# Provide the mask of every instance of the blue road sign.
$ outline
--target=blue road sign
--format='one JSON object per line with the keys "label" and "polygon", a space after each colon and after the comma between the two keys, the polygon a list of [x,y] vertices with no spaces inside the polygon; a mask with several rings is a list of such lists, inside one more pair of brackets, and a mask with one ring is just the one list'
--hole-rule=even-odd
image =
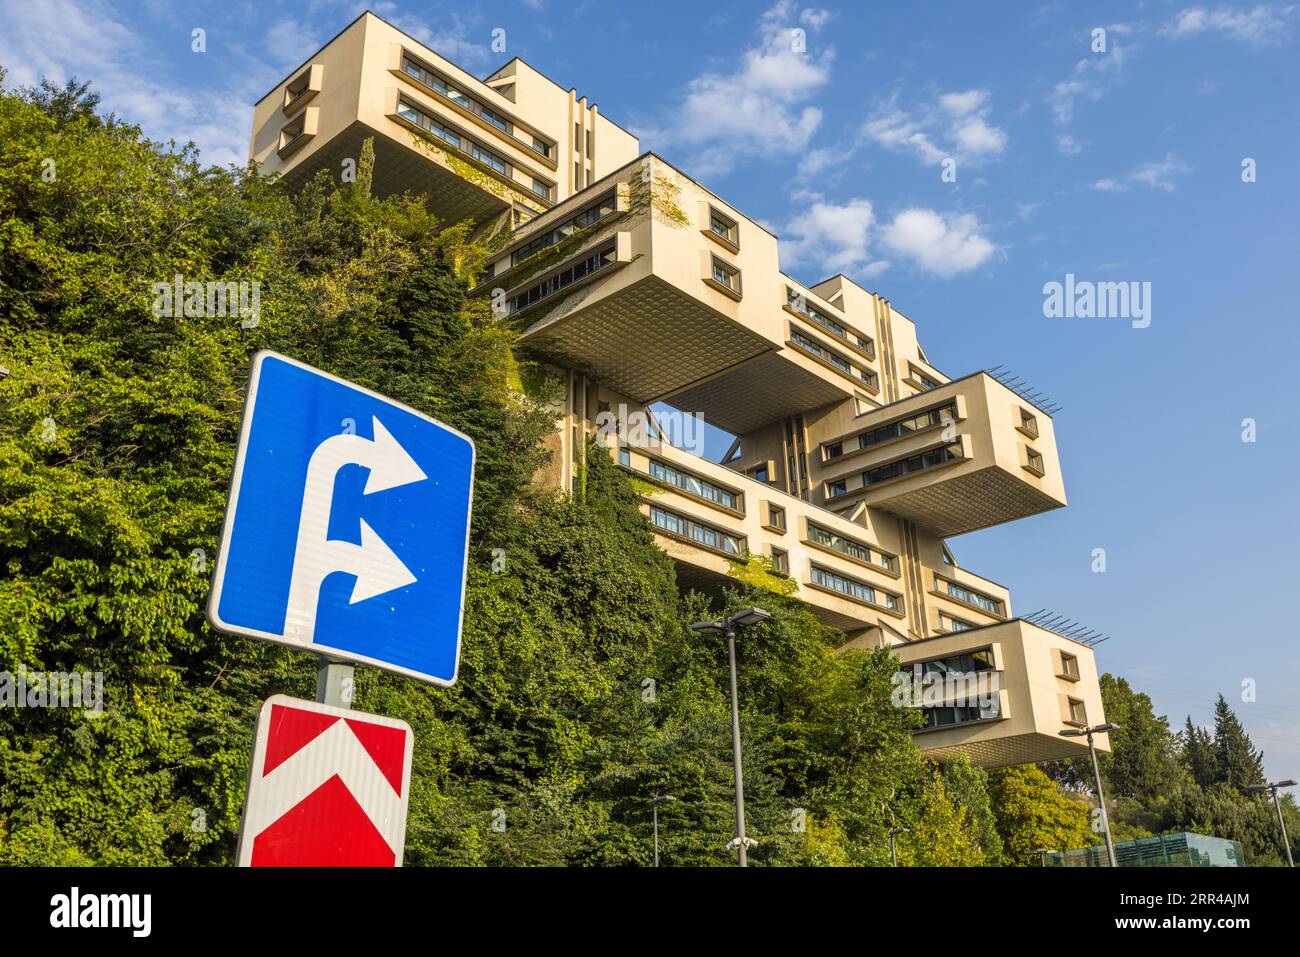
{"label": "blue road sign", "polygon": [[308,649],[328,657],[368,664],[436,684],[449,685],[456,681],[464,599],[475,450],[471,438],[396,401],[273,352],[262,351],[253,359],[242,427],[208,611],[209,622],[219,630]]}

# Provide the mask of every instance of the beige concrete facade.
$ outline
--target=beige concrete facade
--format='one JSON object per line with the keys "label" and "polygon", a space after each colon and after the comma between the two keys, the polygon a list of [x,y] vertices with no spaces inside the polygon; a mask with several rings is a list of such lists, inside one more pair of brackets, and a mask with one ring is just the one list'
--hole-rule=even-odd
{"label": "beige concrete facade", "polygon": [[[781,271],[777,236],[639,144],[590,104],[516,59],[480,82],[370,13],[355,21],[256,106],[252,157],[293,184],[358,152],[365,136],[377,140],[375,182],[385,191],[419,190],[442,218],[509,227],[472,295],[489,298],[496,314],[519,330],[521,347],[549,365],[564,384],[552,464],[537,480],[571,490],[592,436],[635,478],[659,544],[675,559],[683,585],[713,590],[761,558],[824,622],[846,633],[845,647],[893,647],[907,668],[977,667],[997,677],[997,700],[921,704],[930,726],[916,734],[917,744],[938,756],[959,748],[987,766],[1087,754],[1085,746],[1056,732],[1103,719],[1092,648],[1014,617],[1008,589],[957,565],[943,539],[1037,514],[1067,504],[1052,417],[982,370],[950,379],[931,362],[911,321],[884,298],[839,275],[807,287]],[[710,461],[690,429],[702,419],[736,438],[724,461]],[[431,135],[432,123],[463,137],[471,153]],[[505,163],[506,175],[471,156],[476,143]],[[649,408],[662,403],[685,414],[668,423]],[[545,198],[530,189],[534,179],[549,184]]]}
{"label": "beige concrete facade", "polygon": [[487,78],[479,79],[370,12],[361,15],[255,105],[250,155],[265,173],[280,173],[292,187],[322,170],[341,178],[349,160],[355,165],[366,137],[376,142],[375,188],[381,193],[424,193],[445,221],[516,224],[545,211],[639,154],[637,139],[604,116],[586,97],[564,89],[519,59],[513,59]]}

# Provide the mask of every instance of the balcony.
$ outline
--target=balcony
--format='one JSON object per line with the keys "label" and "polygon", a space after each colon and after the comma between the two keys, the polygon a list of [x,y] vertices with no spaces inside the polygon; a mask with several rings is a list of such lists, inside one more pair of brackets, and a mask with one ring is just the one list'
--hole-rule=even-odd
{"label": "balcony", "polygon": [[[927,727],[914,732],[915,743],[932,758],[962,750],[976,766],[995,767],[1087,756],[1085,739],[1060,737],[1059,731],[1105,721],[1092,648],[1020,619],[1008,621],[895,646],[903,667],[901,673],[923,689],[911,702],[926,713]],[[1109,751],[1108,736],[1096,736],[1098,750]]]}
{"label": "balcony", "polygon": [[1066,500],[1050,415],[1037,409],[987,374],[981,372],[934,388],[856,417],[853,430],[823,444],[818,475],[828,507],[859,501],[889,511],[940,537],[953,536],[1065,506]]}

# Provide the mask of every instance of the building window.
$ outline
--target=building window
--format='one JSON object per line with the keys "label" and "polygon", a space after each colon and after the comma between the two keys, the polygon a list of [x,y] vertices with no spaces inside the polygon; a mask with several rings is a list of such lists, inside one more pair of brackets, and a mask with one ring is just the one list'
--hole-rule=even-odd
{"label": "building window", "polygon": [[614,244],[610,244],[586,256],[578,262],[515,295],[508,300],[509,313],[513,314],[611,265],[616,261]]}
{"label": "building window", "polygon": [[843,442],[837,442],[823,446],[824,454],[824,458],[828,460],[841,456],[843,453]]}
{"label": "building window", "polygon": [[1080,678],[1079,666],[1077,656],[1061,652],[1061,669],[1060,676],[1068,679],[1077,680]]}
{"label": "building window", "polygon": [[1019,424],[1017,427],[1022,433],[1032,438],[1038,437],[1039,433],[1036,416],[1023,407],[1018,410]]}
{"label": "building window", "polygon": [[899,604],[898,596],[878,590],[867,584],[830,571],[814,564],[811,571],[812,582],[819,586],[845,595],[859,601],[887,608],[896,611]]}
{"label": "building window", "polygon": [[466,94],[429,69],[416,62],[408,56],[403,58],[403,71],[425,86],[433,90],[465,109],[477,115],[490,124],[507,133],[511,133],[511,126],[507,119]]}
{"label": "building window", "polygon": [[754,481],[766,484],[770,481],[769,466],[765,464],[751,469],[748,474]]}
{"label": "building window", "polygon": [[549,200],[551,197],[551,185],[538,178],[533,178],[532,187],[533,192],[542,197]]}
{"label": "building window", "polygon": [[651,521],[655,526],[672,535],[695,542],[706,547],[732,555],[739,556],[745,552],[741,538],[652,505],[651,510]]}
{"label": "building window", "polygon": [[843,340],[854,343],[873,358],[875,358],[874,342],[869,338],[849,329],[841,323],[808,303],[806,295],[787,287],[787,304],[790,309],[818,324]]}
{"label": "building window", "polygon": [[397,115],[444,141],[450,145],[466,153],[503,176],[510,177],[510,168],[502,158],[476,143],[462,136],[407,101],[398,100]]}
{"label": "building window", "polygon": [[943,384],[931,377],[914,365],[909,365],[910,377],[914,382],[918,383],[923,391],[926,391],[937,388]]}
{"label": "building window", "polygon": [[830,550],[837,552],[864,563],[879,566],[892,571],[894,567],[894,557],[877,550],[873,551],[870,546],[834,533],[828,529],[810,522],[807,527],[810,541]]}
{"label": "building window", "polygon": [[1026,446],[1026,461],[1025,468],[1029,471],[1037,475],[1041,476],[1045,474],[1045,469],[1043,456],[1033,448]]}
{"label": "building window", "polygon": [[656,480],[672,485],[688,493],[715,503],[735,511],[739,511],[738,495],[713,484],[696,476],[671,467],[655,460],[650,460],[649,475]]}
{"label": "building window", "polygon": [[740,270],[716,257],[712,257],[711,276],[713,281],[738,295],[741,293],[741,277]]}
{"label": "building window", "polygon": [[903,476],[925,471],[962,458],[962,448],[960,443],[954,443],[896,461],[862,472],[862,486],[867,487]]}
{"label": "building window", "polygon": [[981,609],[994,616],[1002,615],[1002,602],[967,588],[949,580],[940,578],[936,575],[935,582],[936,590],[958,600]]}
{"label": "building window", "polygon": [[532,139],[531,148],[536,152],[545,157],[550,158],[551,152],[551,148],[550,144],[537,135],[533,135]]}
{"label": "building window", "polygon": [[1068,710],[1068,716],[1067,723],[1085,727],[1087,723],[1086,709],[1083,701],[1073,698],[1067,698]]}
{"label": "building window", "polygon": [[962,676],[997,671],[991,647],[980,650],[953,655],[945,658],[923,662],[909,668],[920,667],[922,675]]}
{"label": "building window", "polygon": [[841,479],[832,482],[828,482],[826,486],[827,490],[827,496],[831,498],[847,494],[847,485],[845,480]]}
{"label": "building window", "polygon": [[632,466],[630,450],[625,447],[620,447],[618,455],[619,463],[627,468]]}
{"label": "building window", "polygon": [[785,531],[786,529],[786,514],[784,508],[773,505],[768,505],[767,523],[769,527]]}
{"label": "building window", "polygon": [[975,624],[965,620],[941,613],[939,617],[941,626],[945,631],[952,632],[959,632],[973,629],[977,627]]}
{"label": "building window", "polygon": [[580,161],[575,161],[574,166],[574,172],[573,177],[575,189],[581,188],[582,184],[581,165]]}
{"label": "building window", "polygon": [[306,125],[306,114],[304,113],[295,120],[287,125],[281,130],[278,151],[283,152],[292,144],[304,136]]}
{"label": "building window", "polygon": [[477,144],[473,144],[471,151],[471,155],[476,159],[502,175],[508,175],[508,167],[504,160],[499,157],[495,154],[485,149]]}
{"label": "building window", "polygon": [[586,158],[591,159],[593,154],[593,137],[591,129],[585,132],[585,152]]}
{"label": "building window", "polygon": [[998,700],[994,698],[985,705],[979,703],[947,706],[921,708],[926,720],[925,728],[935,728],[1000,718],[1000,708]]}
{"label": "building window", "polygon": [[513,252],[511,258],[512,267],[543,249],[558,244],[575,233],[599,222],[616,211],[615,195],[610,193],[556,226],[535,237]]}
{"label": "building window", "polygon": [[955,421],[955,410],[953,406],[944,406],[861,433],[856,436],[857,449],[865,449],[898,438],[936,427],[947,421]]}
{"label": "building window", "polygon": [[738,248],[738,227],[735,221],[724,215],[710,205],[709,210],[709,231],[731,246]]}
{"label": "building window", "polygon": [[789,575],[789,568],[788,553],[784,550],[773,547],[771,550],[771,555],[772,569],[774,573],[784,576]]}

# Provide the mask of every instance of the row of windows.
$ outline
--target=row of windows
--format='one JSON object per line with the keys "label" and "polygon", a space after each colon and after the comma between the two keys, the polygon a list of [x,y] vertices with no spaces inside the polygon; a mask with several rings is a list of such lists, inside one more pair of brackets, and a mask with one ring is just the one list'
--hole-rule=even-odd
{"label": "row of windows", "polygon": [[611,192],[592,205],[549,230],[534,238],[514,252],[511,257],[511,266],[515,265],[542,249],[555,245],[574,233],[598,222],[616,211],[615,195]]}
{"label": "row of windows", "polygon": [[513,314],[604,268],[616,262],[615,247],[612,243],[600,250],[592,253],[574,264],[510,298],[508,305],[509,314]]}
{"label": "row of windows", "polygon": [[745,549],[741,538],[652,505],[651,510],[651,520],[654,525],[671,534],[690,539],[708,547],[740,557]]}
{"label": "row of windows", "polygon": [[996,671],[992,650],[986,649],[959,654],[910,666],[905,671],[909,670],[913,667],[920,667],[922,675],[934,674],[959,676]]}
{"label": "row of windows", "polygon": [[846,341],[853,342],[859,347],[874,357],[875,353],[874,344],[870,339],[850,330],[842,324],[811,305],[804,294],[787,287],[787,302],[790,308],[825,328]]}
{"label": "row of windows", "polygon": [[[889,463],[860,473],[863,488],[906,475],[913,474],[962,458],[962,448],[960,443],[954,443]],[[832,498],[848,493],[847,480],[841,479],[827,483],[827,495]]]}
{"label": "row of windows", "polygon": [[994,719],[1000,717],[1000,705],[997,697],[985,703],[968,704],[921,708],[925,718],[925,728],[932,728],[948,726],[976,721]]}
{"label": "row of windows", "polygon": [[811,570],[811,578],[813,583],[861,601],[883,606],[895,611],[899,609],[899,597],[890,593],[877,590],[865,583],[835,573],[814,564]]}
{"label": "row of windows", "polygon": [[877,381],[877,375],[872,371],[859,369],[851,364],[848,360],[797,331],[792,329],[790,335],[792,343],[807,352],[823,359],[847,374],[857,378],[875,388]]}
{"label": "row of windows", "polygon": [[[432,134],[457,149],[470,155],[480,162],[506,177],[511,177],[511,169],[504,159],[453,129],[446,126],[406,100],[399,100],[397,111],[398,115]],[[541,181],[534,179],[533,191],[545,196],[549,196],[550,186]]]}
{"label": "row of windows", "polygon": [[972,590],[949,580],[935,576],[935,586],[937,591],[944,592],[950,596],[966,603],[977,607],[993,615],[1002,615],[1002,602]]}
{"label": "row of windows", "polygon": [[738,496],[734,493],[690,474],[671,467],[652,459],[649,465],[649,473],[652,478],[665,482],[692,494],[736,511],[740,510]]}
{"label": "row of windows", "polygon": [[895,570],[896,562],[893,556],[877,550],[873,550],[867,545],[836,534],[825,528],[810,522],[807,527],[809,539],[825,547],[863,562],[876,565],[891,571]]}
{"label": "row of windows", "polygon": [[[483,119],[503,132],[514,135],[513,127],[509,120],[458,89],[433,72],[425,68],[408,57],[403,57],[403,70],[424,85],[432,89]],[[549,158],[551,154],[551,145],[534,134],[530,134],[532,142],[524,141],[534,151]]]}
{"label": "row of windows", "polygon": [[861,433],[854,438],[824,445],[824,457],[829,460],[844,454],[846,444],[856,441],[856,449],[866,449],[884,442],[943,424],[945,420],[955,421],[955,409],[951,406],[944,406]]}

